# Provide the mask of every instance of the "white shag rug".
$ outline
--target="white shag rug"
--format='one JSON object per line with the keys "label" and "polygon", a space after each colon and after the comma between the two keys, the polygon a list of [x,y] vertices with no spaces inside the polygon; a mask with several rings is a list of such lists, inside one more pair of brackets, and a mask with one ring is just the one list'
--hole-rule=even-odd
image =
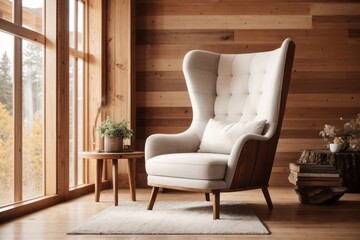
{"label": "white shag rug", "polygon": [[67,233],[70,234],[85,234],[108,235],[207,235],[217,235],[248,234],[259,235],[270,234],[268,230],[246,204],[233,202],[221,202],[220,211],[220,220],[212,220],[212,202],[166,201],[160,201],[156,202],[152,211],[146,210],[147,202],[128,202],[120,202],[118,207],[113,206],[106,209],[79,226]]}

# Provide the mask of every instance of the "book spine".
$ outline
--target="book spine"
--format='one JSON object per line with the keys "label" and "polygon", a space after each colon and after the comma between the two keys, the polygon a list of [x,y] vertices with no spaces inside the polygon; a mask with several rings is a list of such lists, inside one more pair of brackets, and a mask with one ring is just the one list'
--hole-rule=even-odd
{"label": "book spine", "polygon": [[301,181],[303,180],[297,180],[295,176],[291,174],[290,173],[288,179],[291,184],[298,186],[342,186],[342,180],[339,178],[337,178],[331,181],[313,181],[307,180]]}
{"label": "book spine", "polygon": [[334,182],[324,181],[326,182],[320,181],[294,181],[296,182],[291,182],[295,185],[300,186],[326,186],[337,187],[342,186],[341,182]]}
{"label": "book spine", "polygon": [[339,173],[303,173],[291,172],[294,173],[299,177],[338,177],[340,176]]}
{"label": "book spine", "polygon": [[296,181],[333,181],[339,179],[339,176],[329,177],[302,177],[297,175],[299,174],[291,172],[289,175],[289,177],[293,178]]}
{"label": "book spine", "polygon": [[331,165],[318,165],[312,164],[298,165],[290,163],[289,167],[291,171],[297,172],[308,173],[337,173],[337,171],[335,167]]}

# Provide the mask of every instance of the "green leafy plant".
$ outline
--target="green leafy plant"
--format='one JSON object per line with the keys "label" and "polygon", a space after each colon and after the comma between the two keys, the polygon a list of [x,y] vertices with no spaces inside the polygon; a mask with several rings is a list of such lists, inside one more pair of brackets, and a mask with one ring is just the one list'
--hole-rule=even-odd
{"label": "green leafy plant", "polygon": [[124,139],[127,139],[133,136],[133,130],[128,127],[128,121],[124,120],[123,120],[119,122],[112,122],[109,116],[107,116],[106,120],[103,122],[101,124],[98,130],[99,130],[102,137],[120,137]]}

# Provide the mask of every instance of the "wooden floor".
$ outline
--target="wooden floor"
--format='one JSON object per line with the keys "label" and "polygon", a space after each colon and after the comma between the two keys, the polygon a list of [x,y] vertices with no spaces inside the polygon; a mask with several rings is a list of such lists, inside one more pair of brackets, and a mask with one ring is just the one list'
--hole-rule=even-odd
{"label": "wooden floor", "polygon": [[[251,236],[247,235],[227,236],[196,235],[174,236],[165,235],[161,236],[152,235],[148,236],[112,236],[80,235],[72,236],[66,235],[67,231],[75,227],[112,204],[113,199],[112,190],[103,191],[99,203],[94,203],[94,193],[89,195],[31,214],[10,222],[0,225],[0,240],[21,239],[124,239],[237,239],[306,239],[310,240],[317,239],[360,239],[360,194],[345,194],[337,204],[324,206],[304,205],[300,204],[294,191],[290,188],[274,188],[269,189],[275,206],[273,210],[268,209],[262,195],[261,190],[256,190],[234,193],[225,193],[220,196],[222,201],[229,200],[246,202],[271,231],[271,235],[261,236]],[[204,196],[199,194],[176,192],[159,193],[157,201],[176,200],[203,200]],[[150,189],[137,189],[137,201],[147,201],[150,194]],[[130,200],[129,190],[119,190],[119,201]]]}

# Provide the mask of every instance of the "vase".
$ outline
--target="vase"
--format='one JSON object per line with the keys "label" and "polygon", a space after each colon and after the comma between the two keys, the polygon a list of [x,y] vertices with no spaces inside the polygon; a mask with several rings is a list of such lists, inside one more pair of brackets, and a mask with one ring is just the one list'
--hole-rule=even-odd
{"label": "vase", "polygon": [[122,152],[123,148],[123,138],[119,137],[113,137],[105,136],[104,139],[104,151],[107,152]]}
{"label": "vase", "polygon": [[330,144],[329,145],[330,151],[334,153],[336,153],[340,151],[342,147],[342,144],[332,143]]}

